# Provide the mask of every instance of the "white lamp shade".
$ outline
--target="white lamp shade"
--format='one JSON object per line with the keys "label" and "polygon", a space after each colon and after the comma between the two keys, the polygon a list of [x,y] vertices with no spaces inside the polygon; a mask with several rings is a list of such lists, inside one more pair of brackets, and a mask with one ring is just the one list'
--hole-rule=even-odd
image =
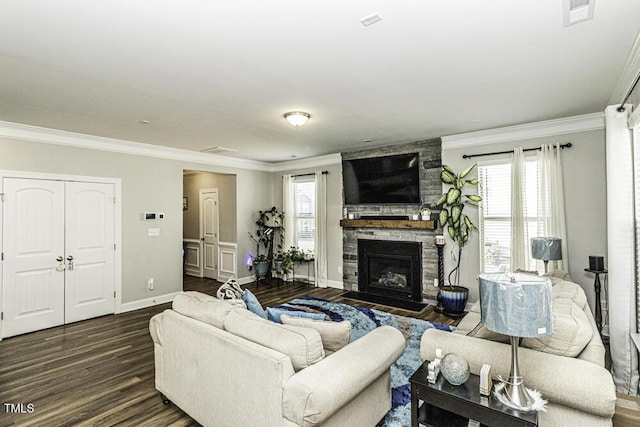
{"label": "white lamp shade", "polygon": [[552,300],[551,281],[547,278],[528,274],[508,273],[484,273],[479,275],[480,287],[481,315],[482,323],[490,330],[503,334],[516,337],[536,337],[550,335],[552,331]]}
{"label": "white lamp shade", "polygon": [[550,237],[535,237],[531,239],[531,250],[532,258],[545,261],[562,259],[561,240],[560,238]]}
{"label": "white lamp shade", "polygon": [[285,119],[294,127],[300,127],[304,125],[309,119],[310,115],[307,113],[299,111],[295,111],[293,112],[289,112],[284,114]]}

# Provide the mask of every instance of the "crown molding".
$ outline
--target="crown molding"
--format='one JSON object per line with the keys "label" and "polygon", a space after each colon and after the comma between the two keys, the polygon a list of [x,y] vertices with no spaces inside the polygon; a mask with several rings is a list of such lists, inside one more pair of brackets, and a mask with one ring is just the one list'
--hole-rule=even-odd
{"label": "crown molding", "polygon": [[234,157],[222,156],[214,154],[197,152],[170,147],[166,147],[124,140],[96,136],[16,123],[0,121],[0,137],[80,148],[113,152],[117,153],[135,155],[203,164],[253,170],[272,172],[274,167],[268,163]]}
{"label": "crown molding", "polygon": [[272,172],[278,172],[299,169],[314,168],[341,164],[341,154],[339,153],[319,156],[276,163],[272,164]]}
{"label": "crown molding", "polygon": [[[629,90],[640,72],[640,32],[639,32],[630,51],[624,66],[622,72],[612,93],[609,101],[609,105],[618,105],[622,103]],[[640,88],[636,88],[635,91],[640,90]]]}
{"label": "crown molding", "polygon": [[594,113],[584,115],[538,122],[466,133],[442,137],[442,147],[444,150],[506,142],[561,135],[580,132],[605,129],[604,113]]}

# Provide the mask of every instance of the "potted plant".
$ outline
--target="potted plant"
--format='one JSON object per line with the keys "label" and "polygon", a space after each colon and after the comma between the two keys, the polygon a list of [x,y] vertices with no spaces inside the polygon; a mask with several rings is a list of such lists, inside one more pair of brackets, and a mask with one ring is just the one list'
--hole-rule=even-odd
{"label": "potted plant", "polygon": [[[254,259],[254,265],[259,259],[266,263],[267,272],[263,275],[256,272],[259,278],[269,278],[271,275],[271,262],[274,258],[274,240],[277,240],[277,249],[281,249],[283,238],[282,227],[284,219],[284,213],[279,211],[275,206],[267,210],[259,211],[259,216],[256,222],[256,228],[255,235],[249,232],[248,235],[256,244],[256,256]],[[264,248],[266,255],[261,255],[261,248]]]}
{"label": "potted plant", "polygon": [[447,165],[442,165],[441,181],[451,187],[438,199],[437,206],[441,208],[439,219],[440,226],[445,229],[455,244],[450,253],[456,264],[448,276],[447,285],[443,286],[440,291],[439,297],[446,314],[454,316],[458,316],[464,313],[469,290],[459,284],[462,249],[468,241],[473,230],[478,228],[471,221],[464,211],[466,206],[477,207],[482,198],[476,194],[463,194],[467,186],[477,186],[478,179],[465,179],[471,171],[475,168],[476,164],[474,164],[458,175]]}
{"label": "potted plant", "polygon": [[253,262],[256,272],[257,277],[262,279],[266,277],[269,270],[270,265],[270,261],[265,255],[261,254],[254,258]]}

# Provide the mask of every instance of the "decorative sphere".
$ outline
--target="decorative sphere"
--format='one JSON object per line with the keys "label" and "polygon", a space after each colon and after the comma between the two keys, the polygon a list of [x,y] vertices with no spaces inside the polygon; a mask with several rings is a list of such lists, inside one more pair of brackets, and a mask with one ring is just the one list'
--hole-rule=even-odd
{"label": "decorative sphere", "polygon": [[468,363],[463,357],[454,353],[446,354],[441,361],[441,368],[440,370],[445,379],[452,385],[460,385],[465,383],[468,379],[470,375],[470,371]]}

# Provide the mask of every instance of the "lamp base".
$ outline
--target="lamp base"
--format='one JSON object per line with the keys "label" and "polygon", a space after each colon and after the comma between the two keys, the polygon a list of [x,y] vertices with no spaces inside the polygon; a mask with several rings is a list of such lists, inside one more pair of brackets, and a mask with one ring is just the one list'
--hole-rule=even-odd
{"label": "lamp base", "polygon": [[500,383],[495,385],[494,394],[500,402],[514,409],[525,412],[532,411],[539,411],[544,410],[547,401],[542,398],[541,394],[537,391],[528,389],[522,385],[515,390],[506,383]]}
{"label": "lamp base", "polygon": [[542,410],[546,401],[542,400],[541,395],[537,392],[532,392],[524,386],[523,379],[520,375],[518,361],[518,338],[510,335],[510,341],[512,353],[511,369],[509,379],[505,381],[501,379],[502,383],[497,385],[494,393],[502,403],[515,409],[522,411]]}

